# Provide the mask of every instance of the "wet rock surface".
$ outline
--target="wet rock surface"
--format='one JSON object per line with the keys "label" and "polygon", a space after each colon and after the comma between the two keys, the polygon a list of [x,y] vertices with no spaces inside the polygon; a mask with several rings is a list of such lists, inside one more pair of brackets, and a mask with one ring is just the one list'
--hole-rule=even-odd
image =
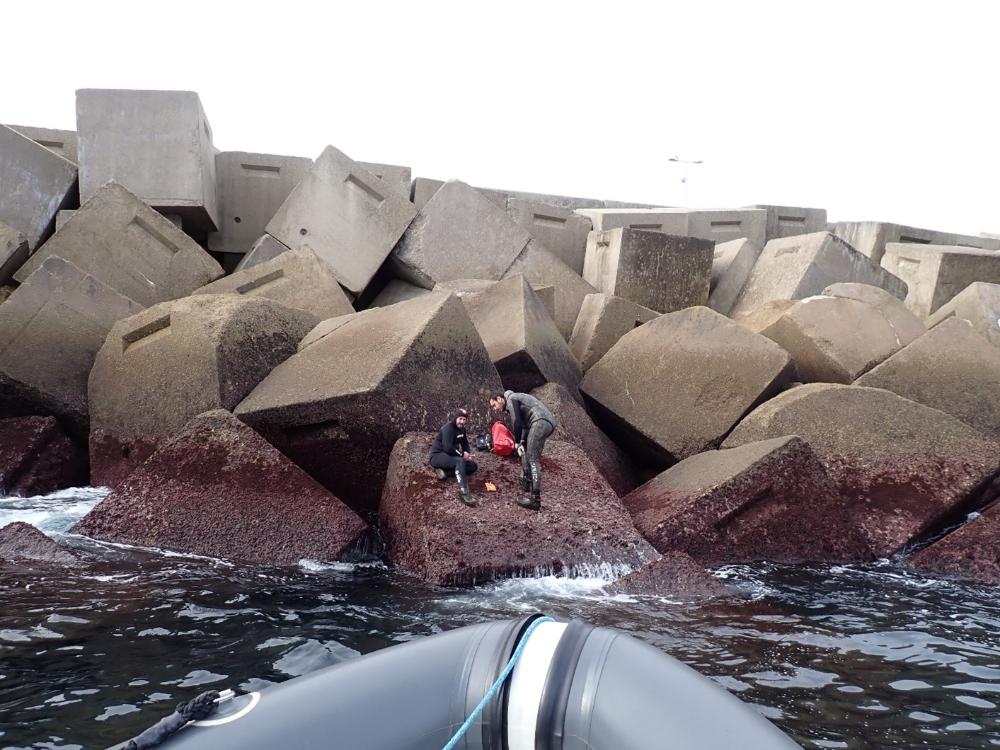
{"label": "wet rock surface", "polygon": [[63,547],[30,524],[22,522],[13,522],[0,529],[0,561],[9,562],[31,561],[60,564],[72,564],[79,560],[78,556]]}
{"label": "wet rock surface", "polygon": [[85,451],[73,443],[53,417],[29,417],[0,419],[0,496],[7,495],[31,496],[44,494],[67,487],[84,485],[87,481],[87,464]]}
{"label": "wet rock surface", "polygon": [[701,601],[715,599],[738,599],[737,593],[722,581],[703,568],[698,562],[683,552],[671,551],[611,584],[604,589],[610,594],[649,595],[676,598],[692,601]]}

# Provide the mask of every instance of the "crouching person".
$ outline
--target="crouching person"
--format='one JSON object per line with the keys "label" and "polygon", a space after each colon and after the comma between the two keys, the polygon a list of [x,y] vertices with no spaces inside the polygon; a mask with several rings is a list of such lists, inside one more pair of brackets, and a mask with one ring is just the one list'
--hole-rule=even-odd
{"label": "crouching person", "polygon": [[438,432],[433,443],[429,459],[430,465],[435,468],[436,474],[442,480],[452,475],[456,477],[460,499],[466,506],[475,507],[478,501],[471,493],[467,477],[476,471],[478,465],[471,459],[470,448],[466,434],[467,414],[466,409],[458,409],[450,415],[450,421],[442,426]]}
{"label": "crouching person", "polygon": [[516,501],[519,506],[535,511],[540,510],[541,504],[540,492],[541,486],[541,456],[546,440],[556,429],[556,420],[550,410],[539,400],[530,394],[518,393],[508,390],[502,395],[497,395],[490,398],[491,408],[497,412],[508,411],[511,421],[511,429],[522,464],[521,490],[525,493],[530,492],[530,497],[526,494],[518,497]]}

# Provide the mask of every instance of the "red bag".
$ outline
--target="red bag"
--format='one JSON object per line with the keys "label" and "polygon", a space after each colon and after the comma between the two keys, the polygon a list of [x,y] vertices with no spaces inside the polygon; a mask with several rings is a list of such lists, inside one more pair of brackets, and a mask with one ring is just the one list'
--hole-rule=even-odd
{"label": "red bag", "polygon": [[491,430],[492,442],[493,446],[492,453],[502,456],[509,456],[514,452],[515,442],[512,433],[503,422],[498,421],[493,423]]}

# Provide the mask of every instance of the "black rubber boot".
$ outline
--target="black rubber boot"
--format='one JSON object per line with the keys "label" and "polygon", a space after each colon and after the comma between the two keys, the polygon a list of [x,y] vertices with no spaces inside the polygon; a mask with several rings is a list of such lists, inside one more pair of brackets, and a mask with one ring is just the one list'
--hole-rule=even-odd
{"label": "black rubber boot", "polygon": [[531,496],[521,495],[517,497],[516,502],[520,507],[535,511],[539,511],[541,507],[540,497],[533,494]]}
{"label": "black rubber boot", "polygon": [[527,493],[531,491],[531,481],[529,477],[525,475],[520,476],[520,487],[521,491]]}
{"label": "black rubber boot", "polygon": [[448,477],[444,469],[438,468],[434,468],[435,476],[440,480],[444,480]]}
{"label": "black rubber boot", "polygon": [[460,469],[456,469],[456,476],[458,484],[458,492],[460,500],[467,506],[474,507],[478,505],[478,500],[472,494],[470,490],[467,478]]}

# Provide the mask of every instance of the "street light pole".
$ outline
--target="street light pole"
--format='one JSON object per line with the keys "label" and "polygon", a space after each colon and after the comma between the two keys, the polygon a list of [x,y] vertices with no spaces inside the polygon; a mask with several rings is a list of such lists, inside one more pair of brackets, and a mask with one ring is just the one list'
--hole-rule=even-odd
{"label": "street light pole", "polygon": [[682,165],[681,178],[680,180],[682,185],[684,185],[684,204],[686,208],[688,204],[688,170],[690,166],[703,164],[703,160],[689,160],[681,159],[675,155],[667,160]]}

